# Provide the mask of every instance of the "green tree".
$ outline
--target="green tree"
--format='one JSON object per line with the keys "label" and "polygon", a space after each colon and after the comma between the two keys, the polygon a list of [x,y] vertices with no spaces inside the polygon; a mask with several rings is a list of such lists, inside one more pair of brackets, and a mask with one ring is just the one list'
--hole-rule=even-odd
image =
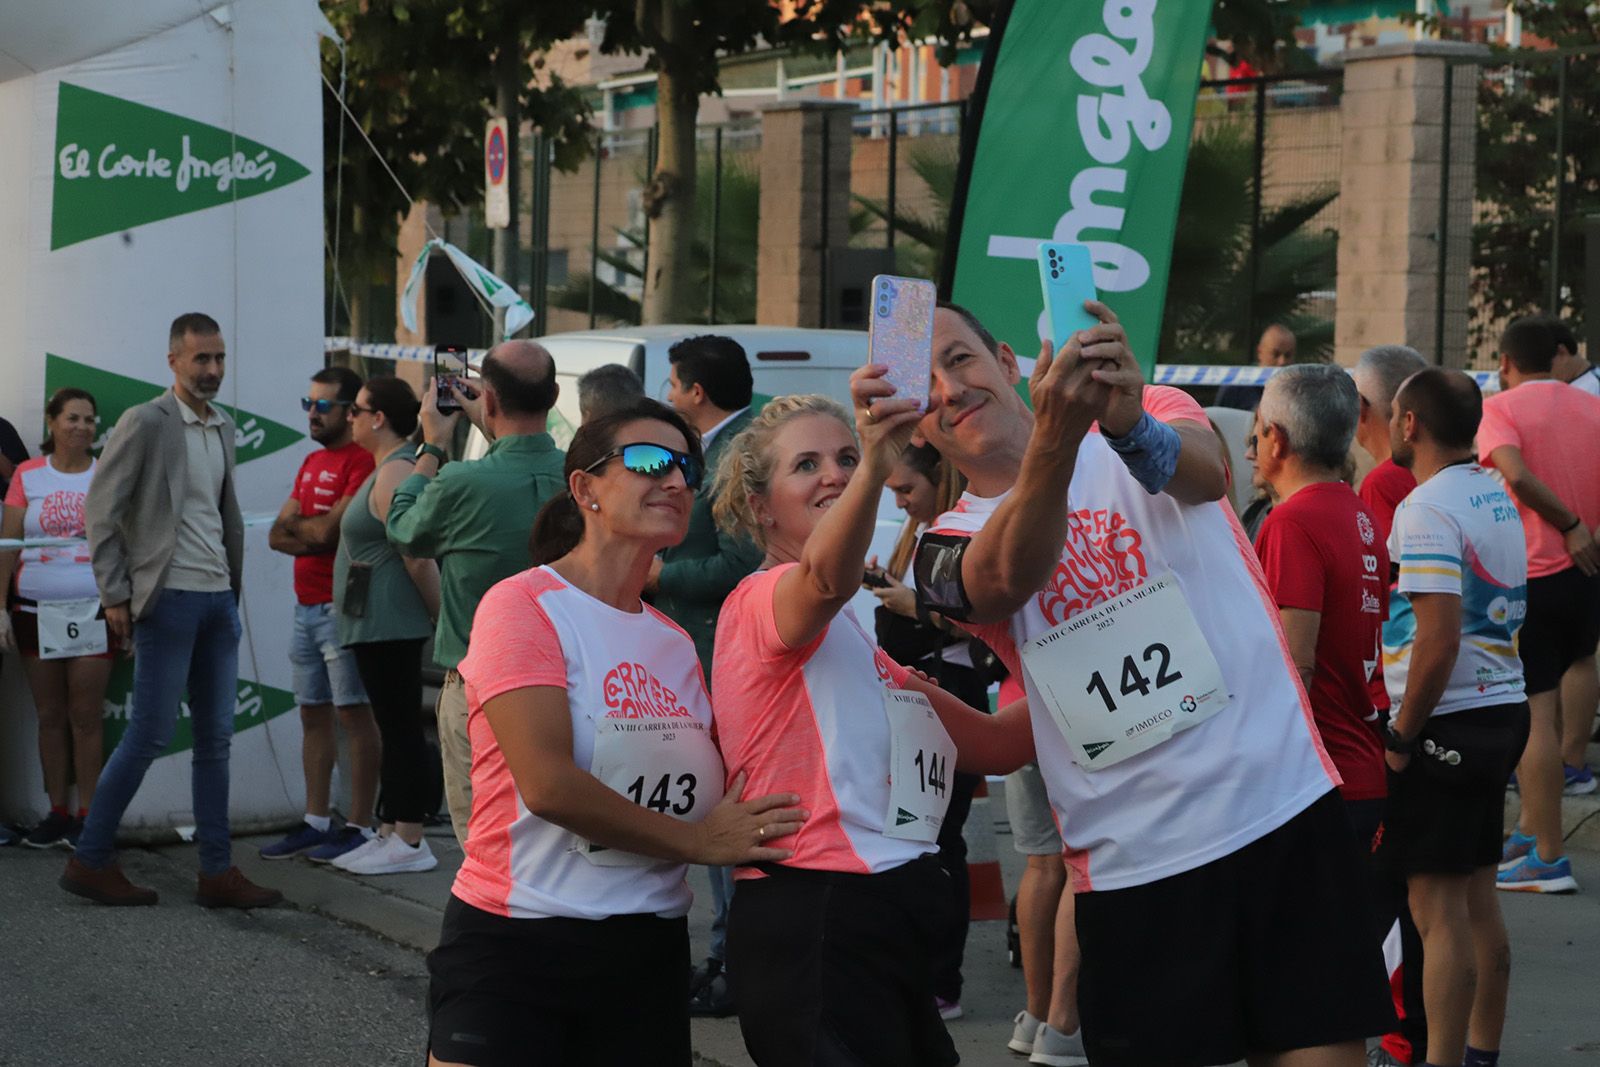
{"label": "green tree", "polygon": [[[1313,221],[1337,196],[1336,186],[1314,191],[1263,210],[1253,288],[1250,246],[1253,169],[1253,133],[1245,123],[1221,123],[1204,130],[1191,143],[1181,198],[1158,357],[1163,362],[1241,362],[1247,360],[1255,339],[1246,333],[1253,312],[1256,323],[1281,322],[1296,333],[1302,354],[1321,356],[1332,350],[1333,322],[1317,312],[1317,295],[1335,288],[1337,235]],[[910,166],[931,192],[933,207],[926,212],[895,210],[897,268],[913,276],[936,277],[943,254],[957,163],[947,146],[913,144],[908,150]],[[875,220],[889,220],[887,204],[857,196],[852,229],[861,234]]]}
{"label": "green tree", "polygon": [[[358,281],[387,274],[393,268],[399,222],[410,205],[402,189],[453,214],[482,197],[484,124],[495,107],[506,103],[499,87],[508,80],[519,88],[515,101],[523,119],[545,133],[562,168],[575,167],[586,152],[588,107],[582,94],[535,68],[536,57],[583,29],[585,11],[581,5],[543,3],[513,4],[490,0],[324,0],[323,9],[341,39],[323,44],[323,70],[333,91],[343,83],[345,105],[375,146],[369,149],[330,90],[324,108],[327,232],[338,239],[341,273]],[[350,332],[360,334],[365,326],[358,306],[351,309]]]}
{"label": "green tree", "polygon": [[[1505,66],[1457,67],[1452,76],[1479,78],[1476,186],[1472,200],[1449,203],[1451,211],[1477,212],[1472,251],[1472,296],[1479,344],[1511,316],[1546,310],[1583,318],[1584,251],[1581,218],[1600,213],[1600,9],[1582,0],[1518,1],[1514,6],[1524,21],[1524,34],[1563,49],[1591,51],[1566,57],[1497,49],[1495,59]],[[1553,224],[1556,217],[1558,174],[1560,178],[1561,248],[1552,256]],[[1551,307],[1552,266],[1559,264],[1559,290]],[[1565,95],[1561,94],[1560,66],[1566,64]],[[1558,139],[1563,147],[1560,159],[1555,154]]]}
{"label": "green tree", "polygon": [[[711,323],[709,302],[713,238],[716,242],[717,308],[714,322],[753,322],[755,317],[759,203],[759,176],[750,166],[725,161],[721,182],[720,222],[713,235],[712,201],[714,180],[710,157],[702,153],[698,161],[696,228],[684,272],[685,289],[695,302],[676,322]],[[618,273],[636,281],[643,277],[640,264],[645,235],[636,229],[614,228],[622,249],[596,249],[596,257]],[[595,311],[601,321],[638,324],[641,320],[641,303],[618,287],[594,280]],[[571,273],[566,283],[550,295],[551,306],[587,313],[592,277],[586,269]]]}

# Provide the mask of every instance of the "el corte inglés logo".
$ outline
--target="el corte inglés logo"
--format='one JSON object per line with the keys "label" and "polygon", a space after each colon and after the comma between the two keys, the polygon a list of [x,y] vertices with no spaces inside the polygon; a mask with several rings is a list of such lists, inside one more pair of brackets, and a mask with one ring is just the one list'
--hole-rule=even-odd
{"label": "el corte ingl\u00e9s logo", "polygon": [[51,229],[51,249],[276,190],[308,176],[310,170],[286,155],[227,130],[62,81],[59,86]]}

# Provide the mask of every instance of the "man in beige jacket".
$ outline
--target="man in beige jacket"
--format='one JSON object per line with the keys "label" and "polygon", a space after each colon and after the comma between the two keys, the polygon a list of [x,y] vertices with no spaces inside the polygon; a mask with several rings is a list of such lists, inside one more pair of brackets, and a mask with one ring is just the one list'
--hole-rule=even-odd
{"label": "man in beige jacket", "polygon": [[101,458],[84,507],[94,571],[108,628],[121,648],[133,650],[135,662],[128,727],[104,769],[75,853],[60,881],[62,889],[105,905],[154,905],[158,894],[130,883],[115,860],[115,830],[153,760],[163,754],[173,738],[186,689],[193,739],[194,814],[201,861],[196,900],[205,907],[262,907],[278,902],[282,894],[251,884],[232,863],[228,815],[229,755],[237,695],[237,654],[241,629],[237,608],[243,561],[243,527],[234,484],[235,424],[212,402],[223,380],[225,353],[220,327],[210,316],[190,312],[173,321],[167,359],[175,377],[172,391],[123,413]]}

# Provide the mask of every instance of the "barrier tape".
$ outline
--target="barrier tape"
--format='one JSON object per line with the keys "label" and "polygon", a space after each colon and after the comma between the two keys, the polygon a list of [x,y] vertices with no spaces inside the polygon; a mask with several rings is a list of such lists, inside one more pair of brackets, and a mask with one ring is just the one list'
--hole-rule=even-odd
{"label": "barrier tape", "polygon": [[[39,538],[8,539],[0,538],[0,551],[5,551],[36,548],[61,547],[83,545],[87,543],[86,538],[58,537],[54,538],[43,537]],[[255,513],[242,516],[244,527],[269,525],[276,520],[276,513]]]}
{"label": "barrier tape", "polygon": [[[1176,365],[1158,364],[1154,369],[1154,383],[1163,385],[1205,387],[1229,385],[1263,385],[1278,368],[1255,366],[1221,365]],[[325,352],[346,351],[359,356],[397,361],[432,362],[435,350],[433,346],[412,346],[358,342],[348,337],[326,337]],[[1481,388],[1498,388],[1498,378],[1495,371],[1468,371]],[[477,362],[486,354],[486,349],[468,349],[469,360]]]}

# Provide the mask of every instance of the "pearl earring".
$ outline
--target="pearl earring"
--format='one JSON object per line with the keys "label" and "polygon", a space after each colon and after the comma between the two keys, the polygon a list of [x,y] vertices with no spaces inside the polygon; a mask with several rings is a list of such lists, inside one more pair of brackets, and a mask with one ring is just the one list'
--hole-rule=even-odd
{"label": "pearl earring", "polygon": [[590,503],[590,510],[595,511],[599,511],[599,507],[598,503]]}

